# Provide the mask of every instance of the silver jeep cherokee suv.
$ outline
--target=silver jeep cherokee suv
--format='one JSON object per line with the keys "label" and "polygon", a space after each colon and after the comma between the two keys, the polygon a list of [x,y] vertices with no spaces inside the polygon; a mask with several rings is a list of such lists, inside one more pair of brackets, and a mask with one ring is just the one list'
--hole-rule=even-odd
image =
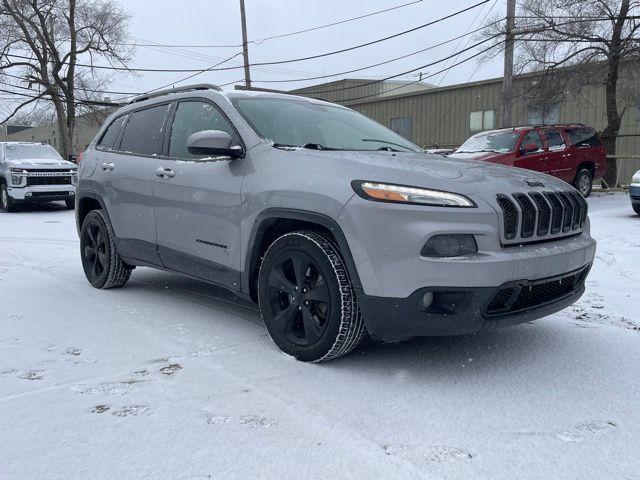
{"label": "silver jeep cherokee suv", "polygon": [[64,201],[69,209],[74,208],[75,200],[75,187],[77,183],[77,165],[63,159],[54,148],[47,144],[28,142],[0,142],[0,211],[13,212],[18,204],[25,202],[46,202],[59,200]]}
{"label": "silver jeep cherokee suv", "polygon": [[366,333],[387,343],[419,336],[467,334],[537,319],[565,308],[580,298],[595,252],[595,241],[590,237],[586,203],[579,193],[562,181],[533,172],[474,161],[458,161],[430,155],[388,129],[347,108],[321,101],[281,94],[249,92],[223,92],[215,86],[199,85],[138,98],[111,116],[83,156],[77,198],[77,220],[84,271],[94,288],[123,287],[136,265],[179,272],[229,288],[259,304],[268,333],[280,349],[304,361],[324,361],[344,355],[356,347]]}

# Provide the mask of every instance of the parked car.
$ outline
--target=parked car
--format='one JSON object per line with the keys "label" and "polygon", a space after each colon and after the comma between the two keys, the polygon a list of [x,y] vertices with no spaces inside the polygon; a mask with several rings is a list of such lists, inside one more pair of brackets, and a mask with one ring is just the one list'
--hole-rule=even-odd
{"label": "parked car", "polygon": [[269,334],[279,348],[302,361],[325,361],[349,353],[366,334],[391,343],[419,336],[464,334],[531,321],[569,306],[583,294],[584,283],[595,255],[595,242],[590,236],[586,202],[576,190],[549,176],[502,166],[430,155],[397,134],[346,107],[312,99],[280,94],[242,91],[224,92],[213,86],[193,86],[140,97],[111,115],[86,151],[80,164],[77,217],[82,265],[88,281],[98,289],[123,287],[137,265],[179,272],[234,290],[239,296],[258,303]]}
{"label": "parked car", "polygon": [[594,179],[601,178],[606,173],[607,163],[605,147],[593,128],[579,124],[565,125],[518,127],[484,132],[474,135],[449,157],[459,159],[473,159],[532,170],[549,174],[571,184],[586,197],[590,195]]}
{"label": "parked car", "polygon": [[631,183],[629,187],[629,191],[632,207],[636,213],[640,215],[640,170],[634,174]]}
{"label": "parked car", "polygon": [[64,201],[68,209],[73,209],[75,202],[75,187],[77,183],[77,165],[71,162],[65,161],[54,148],[47,144],[24,142],[0,142],[0,212],[13,212],[19,203],[29,202],[34,203],[56,201]]}

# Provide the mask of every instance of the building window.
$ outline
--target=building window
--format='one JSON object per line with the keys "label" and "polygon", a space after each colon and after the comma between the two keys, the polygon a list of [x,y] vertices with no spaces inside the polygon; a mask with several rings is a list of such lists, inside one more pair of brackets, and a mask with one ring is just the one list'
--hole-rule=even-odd
{"label": "building window", "polygon": [[392,130],[408,140],[412,141],[413,124],[412,117],[400,117],[391,119],[391,130]]}
{"label": "building window", "polygon": [[534,107],[529,107],[528,114],[528,123],[531,125],[554,125],[559,124],[559,119],[560,115],[558,106],[538,106]]}
{"label": "building window", "polygon": [[487,130],[495,129],[495,120],[496,114],[495,110],[485,110],[483,111],[478,111],[470,113],[470,128],[471,132],[479,132]]}

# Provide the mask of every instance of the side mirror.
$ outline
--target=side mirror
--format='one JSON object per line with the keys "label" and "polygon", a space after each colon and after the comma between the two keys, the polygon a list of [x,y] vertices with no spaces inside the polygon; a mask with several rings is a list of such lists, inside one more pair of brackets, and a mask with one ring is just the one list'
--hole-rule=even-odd
{"label": "side mirror", "polygon": [[533,143],[529,143],[529,144],[524,145],[521,150],[522,150],[522,153],[527,154],[534,153],[538,151],[539,149],[537,144]]}
{"label": "side mirror", "polygon": [[226,132],[214,130],[208,130],[197,132],[189,136],[187,143],[188,152],[194,155],[202,155],[238,158],[242,156],[244,152],[240,145],[235,145],[231,136]]}

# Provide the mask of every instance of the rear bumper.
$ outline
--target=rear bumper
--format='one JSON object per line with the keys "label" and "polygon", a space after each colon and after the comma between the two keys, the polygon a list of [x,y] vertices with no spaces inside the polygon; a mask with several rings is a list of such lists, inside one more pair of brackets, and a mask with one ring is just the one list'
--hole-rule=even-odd
{"label": "rear bumper", "polygon": [[75,187],[72,185],[48,185],[46,186],[32,186],[16,188],[17,187],[11,187],[6,190],[13,200],[20,201],[45,202],[59,200],[65,200],[75,198]]}
{"label": "rear bumper", "polygon": [[[420,336],[440,336],[474,334],[482,331],[511,326],[541,318],[564,309],[577,301],[584,292],[584,283],[592,264],[588,264],[577,270],[563,275],[532,281],[525,280],[510,282],[498,287],[454,288],[447,287],[439,288],[432,287],[420,289],[406,299],[368,296],[364,294],[360,300],[360,305],[370,334],[383,341],[394,342]],[[426,293],[432,294],[433,302],[429,308],[425,308],[423,299]]]}

